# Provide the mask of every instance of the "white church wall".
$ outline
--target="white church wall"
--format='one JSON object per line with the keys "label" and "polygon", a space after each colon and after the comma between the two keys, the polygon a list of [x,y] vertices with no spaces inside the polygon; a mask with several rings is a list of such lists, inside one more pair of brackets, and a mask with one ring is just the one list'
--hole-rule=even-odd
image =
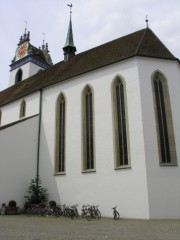
{"label": "white church wall", "polygon": [[6,105],[1,108],[2,116],[1,122],[1,126],[17,121],[20,119],[20,109],[21,103],[24,99],[26,103],[26,112],[25,117],[29,117],[35,115],[39,113],[39,92],[34,92],[36,93],[31,94]]}
{"label": "white church wall", "polygon": [[[41,135],[40,158],[40,175],[49,192],[49,200],[54,200],[61,203],[72,204],[78,203],[81,206],[86,203],[99,205],[103,216],[112,216],[112,207],[117,205],[122,217],[149,218],[149,210],[147,190],[145,158],[143,138],[142,118],[138,75],[138,71],[135,60],[121,62],[83,75],[60,84],[48,88],[43,91],[43,106]],[[118,170],[114,170],[113,122],[112,121],[112,101],[111,88],[113,79],[119,74],[126,82],[128,113],[130,141],[131,168]],[[96,172],[88,173],[82,173],[81,164],[82,166],[82,142],[81,95],[84,88],[88,84],[92,87],[94,95],[95,145],[95,150]],[[62,91],[66,99],[66,175],[58,176],[53,175],[54,170],[55,120],[55,106],[57,98]]]}
{"label": "white church wall", "polygon": [[[146,154],[147,175],[148,187],[149,202],[150,210],[150,218],[180,218],[180,168],[179,170],[180,162],[180,111],[179,107],[180,97],[180,87],[178,63],[171,61],[140,58],[138,61],[140,81],[141,91],[141,98],[143,118],[144,131],[144,135]],[[157,70],[161,72],[166,78],[168,82],[169,93],[170,97],[172,114],[174,129],[178,166],[160,166],[159,162],[158,147],[156,130],[155,115],[153,102],[152,87],[151,81],[152,75]]]}
{"label": "white church wall", "polygon": [[35,117],[30,119],[14,125],[10,127],[0,130],[0,194],[0,207],[4,203],[8,204],[9,200],[15,200],[18,206],[22,208],[24,206],[25,200],[24,196],[27,195],[27,191],[30,183],[30,179],[34,178],[36,174],[37,150],[37,137],[38,121],[39,117]]}

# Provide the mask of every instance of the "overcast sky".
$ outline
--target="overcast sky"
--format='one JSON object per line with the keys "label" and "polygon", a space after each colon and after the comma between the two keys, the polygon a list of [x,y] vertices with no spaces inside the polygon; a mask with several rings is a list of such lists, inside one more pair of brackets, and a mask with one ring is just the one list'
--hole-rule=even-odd
{"label": "overcast sky", "polygon": [[43,33],[45,33],[45,42],[48,43],[51,56],[54,64],[62,60],[63,56],[62,48],[65,44],[69,20],[69,8],[66,4],[73,3],[72,14],[72,23],[73,27],[74,43],[77,49],[77,54],[81,52],[97,46],[109,41],[139,30],[146,27],[145,19],[147,14],[149,22],[149,26],[153,31],[173,54],[180,59],[180,0],[68,0],[0,0],[0,29],[1,33],[0,42],[0,91],[8,87],[9,81],[9,65],[14,56],[20,36],[24,34],[25,26],[25,21],[27,21],[27,30],[30,31],[30,40],[31,44],[37,47],[41,46],[43,41]]}

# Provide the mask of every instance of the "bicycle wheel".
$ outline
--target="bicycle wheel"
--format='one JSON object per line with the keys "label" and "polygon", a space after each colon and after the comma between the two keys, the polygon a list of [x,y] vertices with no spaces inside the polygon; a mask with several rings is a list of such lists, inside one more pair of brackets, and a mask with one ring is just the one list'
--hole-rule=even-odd
{"label": "bicycle wheel", "polygon": [[117,211],[115,211],[114,214],[114,220],[118,220],[120,216],[119,212]]}
{"label": "bicycle wheel", "polygon": [[97,213],[98,217],[98,221],[101,217],[101,213],[98,208]]}
{"label": "bicycle wheel", "polygon": [[91,219],[91,214],[92,213],[88,212],[86,214],[86,218],[89,222]]}
{"label": "bicycle wheel", "polygon": [[115,219],[119,219],[120,217],[120,215],[118,211],[117,214],[117,218]]}

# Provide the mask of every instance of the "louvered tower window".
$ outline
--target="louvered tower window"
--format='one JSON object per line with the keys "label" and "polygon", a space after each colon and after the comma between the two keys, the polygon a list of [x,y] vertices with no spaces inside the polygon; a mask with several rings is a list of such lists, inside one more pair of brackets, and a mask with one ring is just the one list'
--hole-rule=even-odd
{"label": "louvered tower window", "polygon": [[21,82],[22,81],[22,77],[23,73],[21,69],[18,69],[17,74],[16,72],[15,83]]}

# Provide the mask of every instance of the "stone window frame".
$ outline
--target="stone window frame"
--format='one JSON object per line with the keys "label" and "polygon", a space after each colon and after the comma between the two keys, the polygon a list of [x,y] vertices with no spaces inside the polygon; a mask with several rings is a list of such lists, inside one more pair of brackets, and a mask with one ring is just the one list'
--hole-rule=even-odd
{"label": "stone window frame", "polygon": [[[129,128],[128,114],[127,103],[127,98],[126,85],[125,81],[123,77],[119,75],[116,75],[113,80],[112,83],[111,87],[112,97],[112,108],[113,124],[113,128],[114,148],[114,168],[115,170],[131,168],[131,162],[130,147]],[[116,90],[116,86],[118,82],[122,84],[123,85],[124,95],[124,105],[125,123],[126,127],[125,129],[126,135],[127,151],[126,149],[127,157],[127,164],[122,164],[120,157],[119,144],[119,137],[120,137],[118,133],[118,122],[117,103]]]}
{"label": "stone window frame", "polygon": [[[82,173],[84,173],[95,172],[96,170],[95,148],[95,124],[94,105],[94,91],[92,87],[88,84],[83,88],[81,97],[82,101]],[[87,143],[88,137],[87,133],[87,123],[86,119],[87,115],[86,107],[87,103],[86,99],[88,91],[91,95],[92,99],[91,104],[92,107],[91,118],[90,122],[91,121],[88,125],[88,126],[92,126],[90,128],[90,138],[92,137],[91,143],[89,144]],[[88,153],[87,150],[87,144],[91,149],[89,152],[93,152],[92,155],[93,158],[91,162],[89,167],[86,165],[88,165],[88,161],[87,157],[88,157],[90,156],[90,154],[87,156]]]}
{"label": "stone window frame", "polygon": [[[176,145],[175,143],[174,132],[173,122],[172,115],[171,107],[168,83],[167,79],[164,74],[157,70],[152,75],[151,83],[152,85],[153,101],[154,105],[155,119],[156,126],[157,140],[158,145],[159,163],[160,166],[177,166]],[[162,130],[161,129],[165,128],[165,131],[166,129],[168,140],[167,138],[168,143],[169,153],[169,161],[167,157],[166,156],[164,161],[163,155],[164,155],[166,151],[164,150],[163,152],[162,148],[162,144],[165,138],[165,134],[162,134]],[[159,94],[159,93],[155,94],[155,81],[157,82],[158,80],[158,85],[160,82],[161,89],[162,95],[163,96],[158,98]],[[164,106],[163,115],[159,113],[162,112],[162,110],[157,110],[159,109],[157,108],[162,109],[162,107],[158,108],[157,103],[158,99],[161,99],[158,105],[162,105],[161,102],[162,101],[164,102]],[[165,121],[165,126],[160,128],[160,121]],[[166,117],[161,117],[164,116]]]}
{"label": "stone window frame", "polygon": [[[56,99],[55,116],[55,154],[54,171],[54,175],[65,175],[66,173],[66,113],[67,103],[65,94],[62,91],[58,96],[57,101]],[[61,152],[61,159],[60,156],[60,143],[63,150],[63,152]],[[60,119],[61,121],[61,126],[63,130],[63,131],[64,132],[60,131]],[[60,112],[61,110],[63,114],[61,116]]]}

